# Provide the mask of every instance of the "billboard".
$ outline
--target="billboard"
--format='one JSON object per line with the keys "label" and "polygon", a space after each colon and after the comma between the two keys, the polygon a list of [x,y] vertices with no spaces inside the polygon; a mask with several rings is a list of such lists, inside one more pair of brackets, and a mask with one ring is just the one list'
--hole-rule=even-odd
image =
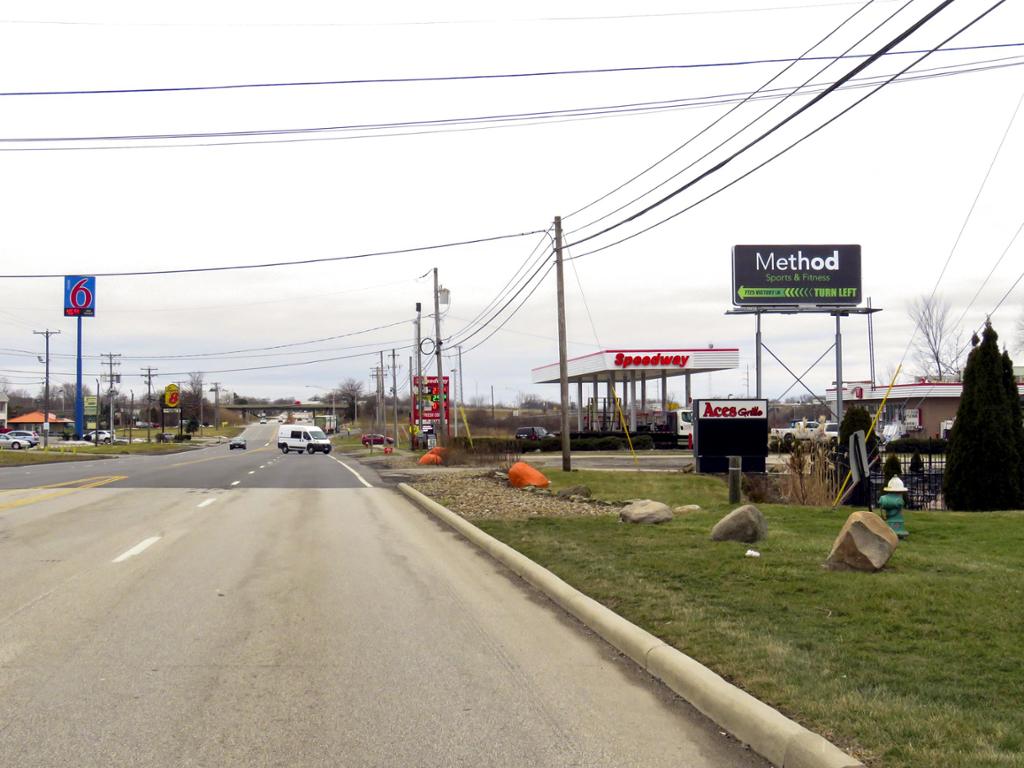
{"label": "billboard", "polygon": [[95,276],[66,276],[64,284],[64,317],[90,317],[95,316],[96,282]]}
{"label": "billboard", "polygon": [[732,303],[736,306],[858,306],[862,301],[861,270],[861,247],[857,245],[734,245],[732,253]]}

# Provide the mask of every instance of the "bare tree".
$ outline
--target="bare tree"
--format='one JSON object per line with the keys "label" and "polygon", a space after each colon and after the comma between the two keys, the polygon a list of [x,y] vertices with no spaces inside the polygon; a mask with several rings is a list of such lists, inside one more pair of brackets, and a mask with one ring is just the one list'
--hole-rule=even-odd
{"label": "bare tree", "polygon": [[346,412],[351,415],[350,418],[355,419],[355,403],[362,394],[363,388],[363,382],[357,379],[349,378],[339,384],[335,391],[336,399],[345,402]]}
{"label": "bare tree", "polygon": [[188,374],[188,381],[185,392],[185,399],[193,417],[198,419],[200,412],[200,404],[204,396],[204,372],[192,372]]}
{"label": "bare tree", "polygon": [[919,297],[912,302],[908,312],[918,330],[914,344],[915,361],[920,370],[920,375],[934,380],[959,379],[962,372],[962,364],[966,345],[962,343],[963,331],[952,326],[949,316],[950,304],[938,296],[934,295],[929,297]]}

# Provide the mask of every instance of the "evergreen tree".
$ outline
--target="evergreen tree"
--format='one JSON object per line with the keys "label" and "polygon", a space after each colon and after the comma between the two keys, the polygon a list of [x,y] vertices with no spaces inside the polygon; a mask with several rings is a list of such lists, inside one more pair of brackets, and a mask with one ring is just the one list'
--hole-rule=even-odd
{"label": "evergreen tree", "polygon": [[[872,417],[864,407],[855,405],[845,411],[839,432],[839,449],[844,452],[848,450],[850,436],[855,432],[863,431],[867,437],[868,431],[871,427]],[[874,452],[877,442],[876,436],[872,435],[867,441],[867,449],[870,456]]]}
{"label": "evergreen tree", "polygon": [[902,476],[902,471],[901,462],[896,454],[889,454],[886,459],[883,465],[883,483],[888,485],[888,481],[894,476]]}
{"label": "evergreen tree", "polygon": [[1003,381],[1009,403],[1011,418],[1011,429],[1017,453],[1022,496],[1024,496],[1024,415],[1022,411],[1019,392],[1013,371],[1013,362],[1005,348],[1002,355]]}
{"label": "evergreen tree", "polygon": [[947,506],[960,510],[990,510],[1019,508],[1021,502],[1022,476],[1021,456],[1018,450],[1020,422],[1018,401],[1015,414],[1005,380],[1004,363],[997,344],[998,336],[990,323],[986,323],[982,338],[970,353],[964,372],[963,393],[948,445],[944,484]]}

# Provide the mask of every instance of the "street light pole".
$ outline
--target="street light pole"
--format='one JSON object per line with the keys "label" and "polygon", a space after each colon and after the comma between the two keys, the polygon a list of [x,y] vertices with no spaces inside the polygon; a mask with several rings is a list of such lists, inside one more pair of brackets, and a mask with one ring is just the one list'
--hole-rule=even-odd
{"label": "street light pole", "polygon": [[442,343],[440,327],[440,289],[438,281],[438,269],[433,267],[434,289],[435,342],[438,390],[441,394],[441,404],[438,423],[440,428],[437,437],[438,444],[443,445],[448,442],[447,437],[448,422],[446,410],[448,405],[448,400],[445,394],[442,363]]}
{"label": "street light pole", "polygon": [[50,409],[49,390],[49,344],[50,336],[60,334],[60,331],[52,331],[48,329],[42,331],[33,331],[33,335],[43,335],[45,338],[45,369],[44,392],[44,421],[43,432],[44,450],[48,448],[49,428],[49,413]]}

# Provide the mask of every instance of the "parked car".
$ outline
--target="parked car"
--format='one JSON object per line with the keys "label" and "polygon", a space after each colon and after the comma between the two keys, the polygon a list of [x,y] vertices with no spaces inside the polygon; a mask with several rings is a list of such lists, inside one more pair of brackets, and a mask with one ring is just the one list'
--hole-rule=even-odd
{"label": "parked car", "polygon": [[100,431],[93,430],[83,435],[83,439],[92,442],[106,443],[108,444],[112,442],[113,436],[111,432],[104,430],[98,430]]}
{"label": "parked car", "polygon": [[20,437],[15,436],[10,433],[0,433],[0,449],[13,449],[18,450],[23,448],[27,449],[33,446],[33,444]]}
{"label": "parked car", "polygon": [[516,430],[515,437],[518,440],[540,440],[546,437],[550,434],[544,427],[522,427]]}
{"label": "parked car", "polygon": [[19,430],[15,429],[8,432],[7,435],[18,438],[20,441],[28,443],[32,446],[38,445],[40,441],[40,437],[38,433],[34,431],[24,430]]}
{"label": "parked car", "polygon": [[232,450],[236,448],[239,448],[244,450],[247,449],[247,445],[246,438],[240,436],[236,436],[230,440],[229,445],[229,449]]}
{"label": "parked car", "polygon": [[363,434],[361,437],[361,441],[364,446],[377,445],[391,445],[395,442],[392,437],[379,434]]}

